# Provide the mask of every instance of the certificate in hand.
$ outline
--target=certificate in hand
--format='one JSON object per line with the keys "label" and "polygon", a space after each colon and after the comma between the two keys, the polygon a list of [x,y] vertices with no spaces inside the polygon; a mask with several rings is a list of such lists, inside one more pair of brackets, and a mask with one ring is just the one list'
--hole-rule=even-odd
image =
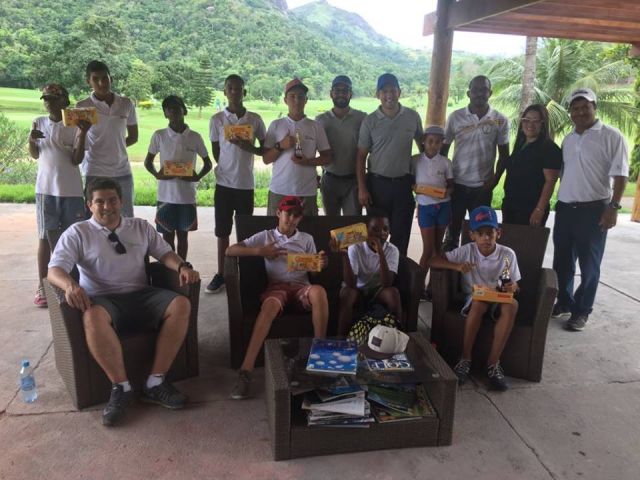
{"label": "certificate in hand", "polygon": [[224,136],[227,141],[233,138],[240,140],[253,141],[253,129],[252,125],[246,124],[241,124],[237,125],[224,125]]}
{"label": "certificate in hand", "polygon": [[163,162],[163,171],[164,175],[170,176],[189,177],[193,175],[193,161],[173,161],[167,160]]}
{"label": "certificate in hand", "polygon": [[83,120],[87,121],[93,125],[98,123],[98,118],[97,109],[94,107],[88,107],[86,108],[68,108],[62,110],[63,124],[65,126],[77,126],[78,122],[79,121]]}

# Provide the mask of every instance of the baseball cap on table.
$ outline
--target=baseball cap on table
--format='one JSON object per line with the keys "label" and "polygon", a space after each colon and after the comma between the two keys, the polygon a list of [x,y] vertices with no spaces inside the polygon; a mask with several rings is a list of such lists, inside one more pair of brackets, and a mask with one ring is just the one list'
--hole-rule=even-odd
{"label": "baseball cap on table", "polygon": [[470,214],[470,227],[472,231],[476,231],[480,228],[486,226],[498,228],[498,223],[496,211],[490,207],[486,206],[479,206],[473,210]]}
{"label": "baseball cap on table", "polygon": [[445,133],[443,128],[439,126],[435,125],[430,125],[432,126],[428,126],[424,131],[425,136],[430,134],[435,135],[440,135],[444,137]]}
{"label": "baseball cap on table", "polygon": [[377,92],[383,89],[387,86],[391,86],[399,89],[400,88],[398,80],[396,76],[390,73],[385,73],[378,77],[377,84]]}
{"label": "baseball cap on table", "polygon": [[580,88],[573,91],[570,96],[569,105],[574,101],[579,98],[583,98],[590,102],[597,102],[596,95],[591,89],[587,88]]}
{"label": "baseball cap on table", "polygon": [[351,80],[348,76],[344,75],[338,75],[333,79],[332,84],[332,88],[340,84],[347,86],[347,87],[352,88],[352,82]]}
{"label": "baseball cap on table", "polygon": [[50,83],[43,87],[42,92],[40,99],[47,97],[64,97],[68,98],[69,96],[68,92],[62,85],[54,83]]}
{"label": "baseball cap on table", "polygon": [[297,87],[302,89],[306,92],[308,92],[308,87],[298,78],[294,78],[288,82],[285,86],[285,95],[292,89]]}
{"label": "baseball cap on table", "polygon": [[303,210],[303,206],[302,199],[296,196],[284,196],[278,205],[278,209],[282,211],[289,211],[293,209],[297,209],[301,211]]}
{"label": "baseball cap on table", "polygon": [[378,359],[384,359],[389,358],[396,354],[404,352],[408,343],[409,339],[408,335],[394,328],[381,325],[377,325],[370,330],[367,344],[363,345],[359,347],[360,352],[369,358]]}

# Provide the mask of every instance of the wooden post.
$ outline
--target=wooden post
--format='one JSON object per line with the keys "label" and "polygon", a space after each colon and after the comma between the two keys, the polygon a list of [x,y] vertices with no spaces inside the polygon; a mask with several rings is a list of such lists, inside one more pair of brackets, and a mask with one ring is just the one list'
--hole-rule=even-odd
{"label": "wooden post", "polygon": [[631,221],[640,222],[640,175],[638,175],[634,200],[632,212],[631,217]]}
{"label": "wooden post", "polygon": [[449,84],[452,54],[453,30],[446,28],[448,11],[450,0],[438,0],[437,7],[437,23],[434,35],[434,41],[430,74],[430,80],[426,121],[426,125],[437,125],[444,126],[446,119],[446,112],[449,90]]}

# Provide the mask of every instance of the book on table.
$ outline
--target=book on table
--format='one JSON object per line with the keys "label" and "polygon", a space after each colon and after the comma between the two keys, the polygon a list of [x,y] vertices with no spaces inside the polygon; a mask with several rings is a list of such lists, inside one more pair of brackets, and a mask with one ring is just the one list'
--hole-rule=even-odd
{"label": "book on table", "polygon": [[387,384],[383,385],[369,385],[367,398],[371,402],[373,414],[380,423],[423,418],[437,416],[434,409],[423,385],[407,384]]}
{"label": "book on table", "polygon": [[318,394],[318,390],[306,393],[301,408],[307,412],[307,426],[361,427],[368,428],[368,424],[375,421],[371,415],[371,408],[363,390],[359,390],[341,395],[340,397],[329,400],[325,400]]}
{"label": "book on table", "polygon": [[387,359],[377,359],[367,358],[367,366],[371,371],[378,372],[409,372],[414,371],[414,368],[410,361],[405,353],[398,353]]}
{"label": "book on table", "polygon": [[347,340],[313,339],[306,367],[306,371],[312,373],[318,373],[332,375],[356,375],[357,365],[357,346],[356,342]]}

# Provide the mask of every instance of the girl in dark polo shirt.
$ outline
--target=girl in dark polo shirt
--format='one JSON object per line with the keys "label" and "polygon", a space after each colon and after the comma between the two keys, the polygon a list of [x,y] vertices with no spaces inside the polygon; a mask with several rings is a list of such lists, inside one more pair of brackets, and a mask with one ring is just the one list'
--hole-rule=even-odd
{"label": "girl in dark polo shirt", "polygon": [[513,151],[506,164],[506,178],[504,186],[505,194],[502,206],[503,223],[519,224],[537,226],[544,226],[549,214],[549,201],[553,192],[560,170],[562,161],[561,150],[550,138],[549,130],[548,113],[544,105],[534,104],[525,109],[520,122]]}

